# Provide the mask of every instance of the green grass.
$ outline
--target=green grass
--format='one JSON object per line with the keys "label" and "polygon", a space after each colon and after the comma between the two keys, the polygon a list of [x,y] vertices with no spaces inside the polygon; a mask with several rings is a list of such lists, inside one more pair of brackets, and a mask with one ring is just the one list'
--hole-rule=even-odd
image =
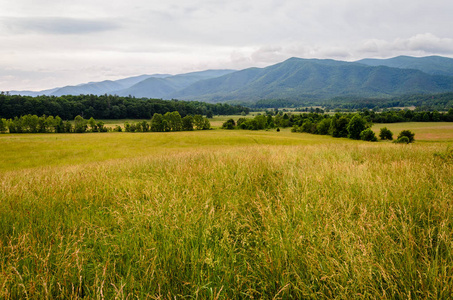
{"label": "green grass", "polygon": [[384,142],[372,143],[290,132],[221,130],[168,133],[142,133],[1,135],[2,153],[0,181],[0,299],[31,298],[142,299],[193,298],[197,299],[272,298],[316,299],[349,298],[449,299],[453,292],[453,163],[447,153],[448,141],[417,140],[417,128],[403,128],[416,131],[416,144],[400,145]]}
{"label": "green grass", "polygon": [[204,148],[217,149],[234,146],[263,145],[294,145],[333,142],[329,137],[322,137],[306,134],[290,134],[289,129],[284,132],[268,131],[234,131],[218,130],[183,132],[157,133],[115,133],[53,134],[6,134],[0,135],[0,147],[2,151],[2,162],[0,166],[0,171],[49,166],[69,165],[143,156],[148,156],[157,154],[182,152],[188,149],[200,149]]}

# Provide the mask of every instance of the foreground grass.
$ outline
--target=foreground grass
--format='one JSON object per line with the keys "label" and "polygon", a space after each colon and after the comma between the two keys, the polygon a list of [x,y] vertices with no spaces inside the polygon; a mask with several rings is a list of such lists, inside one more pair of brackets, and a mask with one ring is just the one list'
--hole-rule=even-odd
{"label": "foreground grass", "polygon": [[[152,298],[156,299],[179,298],[325,298],[450,298],[453,292],[453,207],[453,169],[451,159],[445,153],[446,145],[438,143],[429,144],[397,145],[389,143],[366,143],[301,134],[283,135],[268,132],[252,133],[233,132],[220,136],[214,131],[196,136],[185,133],[168,134],[147,153],[136,150],[140,156],[128,156],[94,162],[86,160],[71,164],[64,158],[54,162],[54,167],[7,169],[0,174],[0,299],[27,298]],[[130,142],[140,143],[139,134],[118,134],[97,142],[113,151]],[[84,142],[94,147],[91,137],[109,137],[92,134]],[[114,147],[107,143],[114,137],[122,140]]]}

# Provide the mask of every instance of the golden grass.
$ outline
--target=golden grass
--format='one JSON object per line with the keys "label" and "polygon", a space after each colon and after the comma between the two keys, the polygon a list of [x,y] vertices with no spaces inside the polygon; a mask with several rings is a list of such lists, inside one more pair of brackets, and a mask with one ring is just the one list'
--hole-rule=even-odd
{"label": "golden grass", "polygon": [[[320,299],[345,298],[419,298],[448,299],[453,292],[453,212],[450,203],[453,198],[453,165],[450,157],[436,155],[446,151],[447,143],[417,143],[409,145],[386,143],[371,143],[288,132],[209,131],[172,133],[56,135],[15,135],[1,138],[2,143],[14,147],[17,157],[35,151],[35,162],[28,162],[19,167],[3,166],[0,177],[0,299],[84,298],[201,298],[301,298]],[[58,156],[60,152],[76,156]]]}

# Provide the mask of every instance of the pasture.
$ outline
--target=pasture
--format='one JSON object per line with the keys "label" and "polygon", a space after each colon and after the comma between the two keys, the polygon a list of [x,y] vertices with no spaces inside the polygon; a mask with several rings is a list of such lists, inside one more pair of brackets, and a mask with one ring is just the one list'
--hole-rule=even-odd
{"label": "pasture", "polygon": [[448,123],[401,123],[397,124],[374,124],[373,131],[385,126],[397,135],[400,128],[414,131],[416,143],[405,145],[383,142],[373,143],[291,132],[223,130],[159,133],[18,134],[0,136],[0,295],[1,299],[33,299],[69,298],[104,299],[173,299],[292,298],[296,299],[369,298],[418,298],[449,299],[453,293],[453,158],[451,154],[453,127]]}

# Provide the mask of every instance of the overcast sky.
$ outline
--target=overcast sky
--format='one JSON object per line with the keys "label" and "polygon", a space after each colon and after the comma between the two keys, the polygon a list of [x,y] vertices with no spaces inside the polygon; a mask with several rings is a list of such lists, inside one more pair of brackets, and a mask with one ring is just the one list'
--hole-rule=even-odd
{"label": "overcast sky", "polygon": [[385,58],[401,55],[423,56],[438,55],[453,57],[453,0],[224,0],[130,0],[126,1],[72,0],[0,0],[0,90],[39,90],[94,81],[113,80],[136,75],[162,73],[176,74],[207,69],[241,69],[254,66],[264,67],[294,56],[304,58],[328,58],[351,61],[363,58]]}

